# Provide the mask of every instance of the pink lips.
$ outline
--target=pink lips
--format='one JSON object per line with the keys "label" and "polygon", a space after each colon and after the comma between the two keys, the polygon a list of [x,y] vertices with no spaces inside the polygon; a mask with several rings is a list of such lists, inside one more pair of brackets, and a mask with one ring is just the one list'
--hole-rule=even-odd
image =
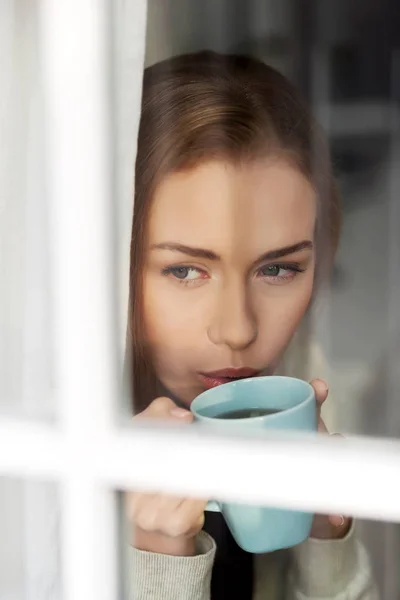
{"label": "pink lips", "polygon": [[231,368],[223,369],[211,372],[204,373],[200,373],[200,378],[204,386],[208,389],[227,383],[237,380],[257,376],[260,372],[254,369],[246,367],[242,368]]}

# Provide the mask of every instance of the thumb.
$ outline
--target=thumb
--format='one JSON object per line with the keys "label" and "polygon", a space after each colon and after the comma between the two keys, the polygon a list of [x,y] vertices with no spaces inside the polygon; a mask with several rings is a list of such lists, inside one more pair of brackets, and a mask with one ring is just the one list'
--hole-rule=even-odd
{"label": "thumb", "polygon": [[320,379],[315,379],[310,382],[314,390],[318,406],[321,406],[327,398],[329,390],[328,385],[324,380]]}
{"label": "thumb", "polygon": [[179,407],[169,398],[165,397],[158,397],[137,417],[144,419],[158,419],[170,421],[179,421],[189,423],[193,421],[193,416],[190,411]]}
{"label": "thumb", "polygon": [[175,405],[170,409],[169,414],[169,416],[176,420],[191,422],[193,419],[193,415],[190,410],[185,409]]}

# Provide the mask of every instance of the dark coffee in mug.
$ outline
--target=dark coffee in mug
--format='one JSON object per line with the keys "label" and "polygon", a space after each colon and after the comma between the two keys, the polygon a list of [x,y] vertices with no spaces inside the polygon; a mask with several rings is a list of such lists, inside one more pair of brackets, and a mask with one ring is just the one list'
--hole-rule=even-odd
{"label": "dark coffee in mug", "polygon": [[242,408],[244,409],[232,410],[228,411],[217,414],[214,418],[219,419],[243,419],[259,417],[275,414],[282,411],[278,409],[254,408]]}

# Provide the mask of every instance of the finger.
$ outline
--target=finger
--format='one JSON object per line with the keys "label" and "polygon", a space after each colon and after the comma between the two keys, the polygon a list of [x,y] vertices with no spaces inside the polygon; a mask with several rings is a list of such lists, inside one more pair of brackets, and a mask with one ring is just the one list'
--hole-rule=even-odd
{"label": "finger", "polygon": [[184,502],[185,498],[172,496],[161,493],[127,493],[127,504],[130,510],[133,514],[137,514],[143,510],[149,509],[150,507],[160,513],[166,513],[171,512],[179,507]]}
{"label": "finger", "polygon": [[185,500],[185,498],[181,497],[176,497],[163,494],[160,494],[157,499],[156,505],[157,511],[161,514],[167,515],[179,509]]}
{"label": "finger", "polygon": [[[344,530],[349,529],[351,525],[352,519],[344,516],[342,515],[330,515],[328,518],[331,524],[336,528],[338,528]],[[332,437],[340,439],[344,439],[343,435],[339,433],[335,433],[331,434],[331,438]]]}
{"label": "finger", "polygon": [[162,418],[163,416],[167,417],[170,410],[172,410],[175,405],[172,400],[166,397],[159,397],[152,401],[148,407],[139,414],[135,415],[134,420],[137,420],[153,418]]}
{"label": "finger", "polygon": [[142,420],[147,419],[160,419],[168,421],[178,421],[186,423],[189,423],[193,421],[193,416],[191,412],[183,408],[177,407],[175,403],[170,399],[166,397],[159,397],[152,402],[144,411],[134,418]]}
{"label": "finger", "polygon": [[320,407],[326,399],[328,395],[329,389],[328,385],[324,380],[320,379],[315,379],[310,382],[314,390],[316,398],[317,404]]}
{"label": "finger", "polygon": [[342,515],[330,515],[328,518],[330,523],[336,528],[344,530],[349,527],[351,523],[351,519]]}
{"label": "finger", "polygon": [[184,502],[183,498],[172,497],[162,494],[146,495],[144,494],[137,500],[134,521],[137,527],[147,532],[166,534],[166,526],[171,520],[171,515],[179,511],[180,505]]}
{"label": "finger", "polygon": [[204,511],[207,501],[179,498],[161,494],[145,498],[140,499],[138,504],[139,508],[136,512],[135,524],[141,529],[147,532],[161,534],[173,538],[185,536],[190,537],[198,532],[202,527],[204,523]]}
{"label": "finger", "polygon": [[185,409],[180,407],[175,406],[170,410],[169,414],[170,418],[181,421],[186,422],[192,422],[194,417],[190,410]]}
{"label": "finger", "polygon": [[185,499],[169,517],[165,522],[165,529],[168,535],[172,537],[181,537],[179,536],[192,537],[203,527],[205,518],[204,513],[207,501],[195,499]]}
{"label": "finger", "polygon": [[[192,500],[188,501],[187,500],[188,508],[191,512],[193,520],[193,524],[189,535],[193,535],[199,532],[203,528],[205,520],[205,511],[208,501],[201,499]],[[186,510],[185,502],[182,506],[182,510]]]}
{"label": "finger", "polygon": [[318,432],[321,433],[325,433],[325,434],[329,433],[327,428],[323,420],[319,416],[318,423]]}
{"label": "finger", "polygon": [[141,529],[148,531],[153,531],[156,525],[156,516],[157,512],[156,509],[158,497],[158,494],[129,493],[127,496],[127,511],[128,519]]}
{"label": "finger", "polygon": [[174,402],[170,398],[166,397],[159,397],[154,400],[151,403],[141,414],[146,417],[159,418],[167,418],[172,410],[173,411],[176,406]]}

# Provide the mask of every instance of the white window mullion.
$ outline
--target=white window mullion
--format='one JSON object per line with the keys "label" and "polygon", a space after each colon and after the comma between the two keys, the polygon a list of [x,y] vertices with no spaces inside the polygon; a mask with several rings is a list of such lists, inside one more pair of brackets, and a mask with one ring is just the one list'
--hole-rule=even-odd
{"label": "white window mullion", "polygon": [[[69,466],[64,472],[61,483],[61,554],[64,600],[110,600],[116,598],[114,556],[115,519],[113,515],[110,492],[102,491],[94,476],[91,446],[112,427],[113,411],[117,391],[114,317],[112,235],[113,226],[111,192],[112,143],[110,133],[110,3],[106,0],[46,0],[41,5],[41,15],[48,138],[49,198],[52,259],[52,280],[55,315],[56,378],[60,420]],[[103,560],[107,548],[109,560]]]}
{"label": "white window mullion", "polygon": [[[89,497],[95,487],[102,496],[102,484],[107,489],[163,490],[167,493],[269,505],[329,514],[349,514],[356,517],[400,522],[400,505],[398,501],[398,483],[400,479],[400,442],[366,438],[342,440],[328,436],[303,436],[292,438],[274,431],[250,437],[219,438],[193,426],[183,429],[135,426],[132,431],[116,431],[108,435],[88,438],[87,450],[79,459],[72,449],[69,438],[42,427],[10,423],[0,418],[0,437],[3,451],[0,455],[0,474],[11,474],[40,479],[58,479],[70,481],[79,497],[76,481],[81,481],[84,496]],[[109,512],[96,524],[99,531],[105,523],[106,531],[110,522]],[[65,498],[65,506],[73,506],[73,496],[70,490]],[[81,539],[78,529],[76,544]]]}
{"label": "white window mullion", "polygon": [[118,597],[117,562],[119,555],[116,536],[116,515],[114,497],[112,492],[99,484],[94,478],[84,474],[76,476],[71,473],[62,495],[61,512],[62,549],[64,554],[61,577],[62,581],[63,598],[72,599],[114,600]]}
{"label": "white window mullion", "polygon": [[55,337],[57,354],[56,377],[60,401],[60,414],[63,427],[79,428],[84,436],[90,429],[109,428],[114,408],[116,386],[114,318],[113,259],[112,151],[110,108],[109,39],[108,4],[107,0],[47,0],[41,4],[42,30],[46,112],[50,224],[51,231],[52,285],[55,310]]}

